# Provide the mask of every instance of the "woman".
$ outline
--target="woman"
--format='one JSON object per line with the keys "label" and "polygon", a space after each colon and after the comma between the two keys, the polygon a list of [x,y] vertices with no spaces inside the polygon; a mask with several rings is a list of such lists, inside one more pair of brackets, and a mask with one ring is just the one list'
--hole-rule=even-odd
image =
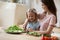
{"label": "woman", "polygon": [[[52,31],[55,26],[55,25],[57,22],[57,20],[56,11],[57,13],[56,8],[54,1],[55,0],[41,0],[42,4],[42,8],[44,9],[46,16],[44,16],[44,17],[41,21],[41,25],[40,23],[41,27],[40,25],[40,31],[34,31],[42,34],[43,34],[44,37],[44,34],[49,34],[50,35]],[[25,26],[27,23],[27,18],[24,24]]]}
{"label": "woman", "polygon": [[46,13],[45,12],[46,16],[42,19],[41,24],[40,31],[39,32],[43,34],[50,34],[53,29],[55,26],[55,25],[57,22],[56,9],[56,7],[53,0],[41,0],[42,4],[42,7]]}
{"label": "woman", "polygon": [[[57,23],[57,18],[56,14],[57,10],[56,12],[56,7],[54,1],[52,0],[41,0],[42,4],[42,8],[44,9],[46,16],[43,16],[45,17],[41,20],[41,24],[40,31],[35,31],[44,35],[43,36],[43,37],[46,36],[50,37],[51,35],[51,33],[53,29],[54,28],[56,23]],[[43,38],[42,40],[44,40]]]}

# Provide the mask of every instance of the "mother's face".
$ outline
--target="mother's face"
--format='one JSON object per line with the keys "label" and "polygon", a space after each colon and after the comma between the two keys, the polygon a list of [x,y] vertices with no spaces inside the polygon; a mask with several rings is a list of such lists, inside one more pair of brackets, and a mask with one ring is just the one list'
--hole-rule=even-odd
{"label": "mother's face", "polygon": [[43,10],[47,12],[48,10],[47,6],[43,3],[42,4],[42,8],[45,9]]}

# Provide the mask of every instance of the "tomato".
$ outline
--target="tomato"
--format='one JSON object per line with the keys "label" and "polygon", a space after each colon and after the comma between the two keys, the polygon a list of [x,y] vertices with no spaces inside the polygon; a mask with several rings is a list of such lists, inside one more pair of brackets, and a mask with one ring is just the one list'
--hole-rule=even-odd
{"label": "tomato", "polygon": [[49,37],[45,36],[44,37],[43,35],[42,40],[58,40],[58,37],[54,36]]}
{"label": "tomato", "polygon": [[58,37],[54,36],[52,36],[51,39],[54,40],[58,40]]}
{"label": "tomato", "polygon": [[51,40],[51,37],[48,37],[44,36],[43,35],[42,40]]}
{"label": "tomato", "polygon": [[42,40],[45,40],[44,36],[43,35]]}

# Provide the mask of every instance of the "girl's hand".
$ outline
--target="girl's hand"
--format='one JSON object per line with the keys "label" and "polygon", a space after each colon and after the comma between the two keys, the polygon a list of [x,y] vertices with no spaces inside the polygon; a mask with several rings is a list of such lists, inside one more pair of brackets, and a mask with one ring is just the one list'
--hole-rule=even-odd
{"label": "girl's hand", "polygon": [[29,28],[28,31],[31,32],[34,30],[31,28]]}
{"label": "girl's hand", "polygon": [[28,19],[26,19],[23,25],[24,30],[26,30],[27,22],[28,24]]}
{"label": "girl's hand", "polygon": [[25,28],[25,25],[23,25],[23,28]]}
{"label": "girl's hand", "polygon": [[28,22],[28,19],[26,19],[23,25],[23,27],[26,27]]}
{"label": "girl's hand", "polygon": [[23,28],[25,32],[26,30],[26,28],[23,24]]}

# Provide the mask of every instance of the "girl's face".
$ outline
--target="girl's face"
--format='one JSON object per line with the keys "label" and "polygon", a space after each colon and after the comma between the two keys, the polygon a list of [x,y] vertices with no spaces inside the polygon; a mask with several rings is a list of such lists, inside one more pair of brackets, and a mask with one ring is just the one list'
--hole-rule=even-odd
{"label": "girl's face", "polygon": [[42,4],[42,8],[45,9],[43,10],[47,12],[48,10],[47,6],[43,3]]}
{"label": "girl's face", "polygon": [[35,14],[31,12],[29,12],[28,15],[28,20],[32,22],[35,20]]}

